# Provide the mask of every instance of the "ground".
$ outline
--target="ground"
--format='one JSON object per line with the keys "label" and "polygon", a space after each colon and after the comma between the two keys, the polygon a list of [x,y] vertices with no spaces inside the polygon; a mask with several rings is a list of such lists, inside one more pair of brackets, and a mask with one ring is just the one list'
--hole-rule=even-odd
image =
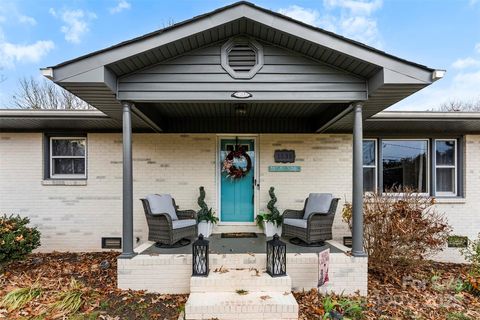
{"label": "ground", "polygon": [[[11,319],[103,319],[107,320],[134,319],[177,319],[187,299],[187,295],[169,295],[149,294],[137,291],[124,291],[116,289],[116,257],[119,253],[111,252],[101,253],[67,253],[33,254],[27,259],[6,266],[4,274],[0,275],[0,300],[4,299],[7,293],[18,288],[36,288],[39,294],[20,308],[8,311],[7,306],[0,307],[0,318]],[[369,277],[369,296],[365,298],[357,297],[319,296],[315,290],[295,294],[300,306],[300,319],[321,319],[325,312],[331,310],[331,315],[346,314],[352,319],[444,319],[453,320],[480,319],[480,298],[465,291],[462,285],[468,267],[464,265],[446,264],[428,262],[409,275],[403,275],[399,278],[386,280],[381,276],[371,273]],[[59,302],[70,292],[77,293],[80,303],[72,309],[62,308]]]}

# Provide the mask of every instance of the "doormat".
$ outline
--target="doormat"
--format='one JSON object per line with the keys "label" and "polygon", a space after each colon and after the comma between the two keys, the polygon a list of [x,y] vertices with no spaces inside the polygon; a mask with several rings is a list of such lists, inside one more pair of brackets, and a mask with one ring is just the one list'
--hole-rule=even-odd
{"label": "doormat", "polygon": [[190,244],[191,242],[191,240],[184,238],[171,245],[168,244],[158,243],[159,242],[155,243],[155,245],[156,247],[162,249],[170,249],[183,247]]}
{"label": "doormat", "polygon": [[221,233],[221,238],[257,238],[257,234],[253,232],[240,232],[236,233]]}
{"label": "doormat", "polygon": [[304,247],[320,247],[325,246],[325,242],[324,241],[314,242],[309,244],[298,238],[291,238],[289,241],[291,244]]}

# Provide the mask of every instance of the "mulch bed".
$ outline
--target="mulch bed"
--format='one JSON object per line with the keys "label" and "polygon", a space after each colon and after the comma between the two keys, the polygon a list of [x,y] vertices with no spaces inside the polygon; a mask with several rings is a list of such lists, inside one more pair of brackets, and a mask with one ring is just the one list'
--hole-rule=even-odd
{"label": "mulch bed", "polygon": [[[100,319],[109,320],[132,319],[177,319],[187,299],[187,295],[164,295],[147,293],[140,291],[123,291],[116,288],[116,252],[103,252],[101,253],[67,253],[33,254],[24,261],[13,263],[6,267],[6,272],[0,276],[0,301],[11,289],[29,286],[36,282],[44,289],[42,295],[29,303],[19,311],[9,313],[4,309],[0,309],[0,318],[11,319],[29,319],[42,314],[38,319],[46,319],[63,318],[58,315],[45,312],[54,301],[55,293],[66,288],[73,278],[81,284],[85,291],[85,302],[75,316],[67,319]],[[480,298],[457,288],[458,279],[464,279],[468,267],[464,265],[428,262],[409,274],[398,275],[387,280],[379,274],[369,273],[369,294],[368,298],[348,297],[355,302],[364,306],[363,319],[442,319],[455,320],[480,319]],[[314,290],[295,294],[300,306],[300,320],[322,319],[324,313],[323,302],[325,298]],[[343,298],[336,296],[330,296],[335,301]]]}
{"label": "mulch bed", "polygon": [[30,319],[35,316],[42,315],[39,319],[46,319],[65,318],[48,311],[48,306],[55,302],[55,293],[68,287],[73,278],[79,282],[85,290],[85,301],[78,313],[73,319],[103,319],[108,320],[131,319],[177,319],[182,308],[186,301],[187,295],[164,295],[147,293],[140,291],[124,291],[117,289],[117,267],[116,262],[117,252],[101,252],[99,253],[65,253],[31,254],[27,260],[13,263],[7,266],[3,275],[0,274],[0,300],[12,289],[29,286],[36,282],[40,285],[44,292],[40,297],[30,302],[19,311],[9,313],[4,309],[0,309],[0,318],[13,319]]}
{"label": "mulch bed", "polygon": [[[468,269],[468,265],[441,263],[428,261],[424,264],[416,267],[414,271],[407,274],[398,273],[396,278],[387,279],[370,271],[369,276],[369,290],[367,299],[355,296],[349,298],[364,306],[363,319],[420,319],[475,320],[480,319],[480,297],[460,289],[459,280],[465,280]],[[300,306],[300,320],[321,319],[325,312],[322,306],[325,297],[318,294],[316,290],[294,294]],[[337,296],[333,296],[338,302],[341,298]]]}

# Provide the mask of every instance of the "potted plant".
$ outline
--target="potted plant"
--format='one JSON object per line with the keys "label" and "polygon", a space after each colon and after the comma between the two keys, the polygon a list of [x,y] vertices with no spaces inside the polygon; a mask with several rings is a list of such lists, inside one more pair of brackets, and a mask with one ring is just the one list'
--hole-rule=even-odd
{"label": "potted plant", "polygon": [[267,237],[271,237],[277,234],[281,237],[282,230],[281,226],[283,221],[283,217],[275,206],[277,199],[274,192],[274,187],[269,188],[269,194],[271,199],[267,205],[269,212],[261,212],[257,215],[256,220],[257,224],[264,232]]}
{"label": "potted plant", "polygon": [[208,207],[204,200],[205,198],[205,191],[203,186],[199,187],[200,195],[197,202],[201,209],[197,212],[198,228],[198,235],[202,234],[206,239],[212,234],[213,230],[213,225],[217,223],[219,219],[215,216],[215,212],[211,209],[213,208],[208,208]]}

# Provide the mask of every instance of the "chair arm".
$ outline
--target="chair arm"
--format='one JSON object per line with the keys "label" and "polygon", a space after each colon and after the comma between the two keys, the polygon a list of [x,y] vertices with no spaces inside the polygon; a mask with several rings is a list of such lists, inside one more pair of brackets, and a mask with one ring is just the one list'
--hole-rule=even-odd
{"label": "chair arm", "polygon": [[180,220],[187,219],[197,219],[197,213],[193,210],[177,210],[176,212],[178,217]]}
{"label": "chair arm", "polygon": [[312,222],[317,221],[333,221],[335,215],[334,214],[326,213],[322,213],[316,212],[318,213],[311,213],[308,218],[307,221],[307,225],[310,225]]}
{"label": "chair arm", "polygon": [[299,219],[303,218],[304,212],[304,210],[294,210],[288,209],[283,212],[283,219],[287,218],[292,219]]}
{"label": "chair arm", "polygon": [[169,225],[170,229],[174,229],[173,228],[172,220],[169,214],[165,213],[161,213],[157,214],[147,214],[147,220],[149,220],[151,222],[157,222],[166,223]]}

